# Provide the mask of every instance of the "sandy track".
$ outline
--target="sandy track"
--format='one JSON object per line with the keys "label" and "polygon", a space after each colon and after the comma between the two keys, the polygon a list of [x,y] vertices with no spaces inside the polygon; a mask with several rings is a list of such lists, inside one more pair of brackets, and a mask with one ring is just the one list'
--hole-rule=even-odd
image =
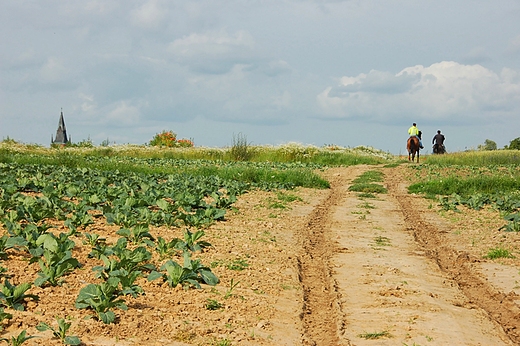
{"label": "sandy track", "polygon": [[386,176],[385,185],[389,191],[375,199],[360,200],[355,193],[347,191],[351,181],[365,171],[375,167],[357,166],[331,170],[327,173],[332,185],[329,195],[311,212],[307,226],[298,233],[302,250],[299,258],[300,278],[304,292],[304,306],[302,317],[305,333],[302,343],[309,345],[510,345],[518,344],[518,307],[511,296],[500,293],[486,281],[472,265],[475,259],[451,245],[444,235],[448,226],[427,205],[421,197],[409,195],[398,168],[381,168]]}

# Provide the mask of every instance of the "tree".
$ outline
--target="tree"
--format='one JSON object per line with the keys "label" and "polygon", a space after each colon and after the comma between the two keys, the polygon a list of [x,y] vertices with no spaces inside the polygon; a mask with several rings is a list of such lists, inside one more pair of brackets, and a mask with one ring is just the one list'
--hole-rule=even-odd
{"label": "tree", "polygon": [[517,138],[512,140],[507,148],[507,149],[514,150],[520,150],[520,137]]}
{"label": "tree", "polygon": [[485,151],[493,150],[497,150],[497,143],[489,139],[486,139],[483,145],[478,145],[478,150]]}

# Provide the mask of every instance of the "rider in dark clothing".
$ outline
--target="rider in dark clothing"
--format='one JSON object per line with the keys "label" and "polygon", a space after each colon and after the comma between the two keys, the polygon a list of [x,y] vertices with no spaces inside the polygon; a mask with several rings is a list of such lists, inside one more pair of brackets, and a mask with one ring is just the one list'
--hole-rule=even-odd
{"label": "rider in dark clothing", "polygon": [[442,131],[438,130],[436,135],[434,136],[432,140],[432,144],[437,145],[438,148],[444,148],[444,146],[445,136],[440,132]]}

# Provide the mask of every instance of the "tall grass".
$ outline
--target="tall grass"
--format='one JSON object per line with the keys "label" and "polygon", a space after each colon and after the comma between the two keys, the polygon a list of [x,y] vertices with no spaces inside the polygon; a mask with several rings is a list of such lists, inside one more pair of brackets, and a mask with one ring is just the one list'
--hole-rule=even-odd
{"label": "tall grass", "polygon": [[519,177],[496,176],[487,176],[481,175],[479,176],[472,176],[467,178],[453,177],[438,179],[416,183],[409,186],[409,192],[414,193],[424,193],[430,195],[446,195],[457,194],[461,196],[470,196],[477,193],[504,193],[519,190],[520,188],[520,181]]}
{"label": "tall grass", "polygon": [[502,165],[515,164],[520,164],[520,150],[495,150],[493,151],[476,151],[453,153],[442,155],[429,155],[427,161],[430,164],[447,165],[445,166],[454,165],[477,166]]}

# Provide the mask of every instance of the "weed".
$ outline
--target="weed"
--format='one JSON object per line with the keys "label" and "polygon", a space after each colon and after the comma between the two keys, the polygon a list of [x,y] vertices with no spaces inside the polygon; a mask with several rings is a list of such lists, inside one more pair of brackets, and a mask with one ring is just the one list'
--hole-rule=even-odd
{"label": "weed", "polygon": [[219,302],[217,300],[211,299],[207,299],[207,303],[205,306],[206,309],[209,310],[218,310],[223,308],[223,305]]}
{"label": "weed", "polygon": [[514,257],[509,250],[502,248],[493,248],[495,249],[490,249],[487,254],[487,255],[484,256],[484,258],[492,259],[505,258],[514,258]]}
{"label": "weed", "polygon": [[377,236],[379,237],[374,238],[374,241],[377,246],[390,246],[390,239],[386,237],[381,236]]}
{"label": "weed", "polygon": [[286,204],[278,201],[271,201],[268,206],[269,209],[286,209],[289,207]]}
{"label": "weed", "polygon": [[375,206],[374,205],[367,202],[364,202],[364,203],[357,206],[357,207],[367,209],[375,209]]}
{"label": "weed", "polygon": [[387,189],[382,186],[383,185],[372,183],[358,183],[349,187],[349,191],[357,192],[370,193],[387,193]]}
{"label": "weed", "polygon": [[384,174],[380,171],[370,170],[372,171],[367,171],[360,175],[360,176],[353,180],[353,183],[357,184],[364,183],[378,182],[382,182],[384,177]]}
{"label": "weed", "polygon": [[218,266],[222,266],[230,270],[241,271],[249,267],[249,263],[244,259],[238,258],[233,260],[227,261],[228,260],[220,261],[216,261],[211,263],[210,268],[214,268]]}
{"label": "weed", "polygon": [[387,331],[383,331],[381,332],[365,333],[357,335],[361,338],[363,338],[369,340],[379,339],[385,337],[391,337],[391,334]]}
{"label": "weed", "polygon": [[234,294],[232,293],[235,287],[240,283],[239,281],[235,283],[233,278],[232,277],[229,288],[226,292],[224,296],[224,299],[227,299],[229,298]]}
{"label": "weed", "polygon": [[222,340],[217,341],[213,344],[216,346],[230,346],[232,345],[230,340],[226,339],[222,339]]}
{"label": "weed", "polygon": [[357,195],[357,197],[361,199],[365,198],[374,199],[378,197],[374,194],[369,192],[362,192]]}
{"label": "weed", "polygon": [[253,152],[250,145],[247,140],[247,137],[240,132],[237,136],[233,135],[233,144],[230,151],[231,156],[233,160],[238,161],[250,161],[253,156]]}
{"label": "weed", "polygon": [[300,197],[292,194],[281,192],[277,192],[277,199],[283,202],[289,203],[295,201],[303,201]]}

